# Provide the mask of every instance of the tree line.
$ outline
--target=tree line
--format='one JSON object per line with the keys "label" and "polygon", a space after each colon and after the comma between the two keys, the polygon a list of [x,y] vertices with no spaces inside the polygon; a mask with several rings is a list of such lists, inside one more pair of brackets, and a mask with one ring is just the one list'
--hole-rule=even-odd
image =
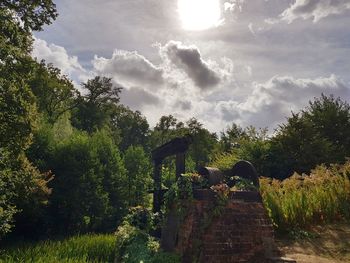
{"label": "tree line", "polygon": [[[190,134],[193,142],[186,157],[187,171],[194,171],[202,165],[214,165],[224,169],[228,168],[240,159],[251,161],[256,167],[260,175],[282,179],[289,177],[293,172],[308,173],[318,164],[343,163],[350,154],[350,108],[348,103],[338,98],[322,95],[309,103],[308,107],[293,115],[270,136],[266,129],[246,128],[233,124],[219,134],[210,132],[195,117],[183,122],[170,115],[161,117],[155,127],[151,128],[140,111],[134,111],[119,102],[123,88],[114,84],[111,78],[97,76],[81,84],[82,94],[75,88],[71,80],[52,65],[34,60],[30,55],[33,43],[32,31],[42,30],[43,26],[51,23],[58,15],[54,4],[51,0],[25,1],[2,0],[0,4],[0,239],[11,232],[15,236],[37,237],[61,234],[112,231],[130,207],[139,205],[150,206],[150,196],[148,192],[152,187],[152,173],[151,150],[173,138]],[[167,158],[162,169],[164,187],[169,187],[175,180],[174,159]]]}

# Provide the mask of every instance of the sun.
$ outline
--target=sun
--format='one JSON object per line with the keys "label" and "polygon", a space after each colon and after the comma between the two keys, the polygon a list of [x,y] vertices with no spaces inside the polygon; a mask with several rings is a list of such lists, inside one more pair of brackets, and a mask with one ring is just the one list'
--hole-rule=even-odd
{"label": "sun", "polygon": [[214,27],[220,24],[221,19],[221,15],[220,0],[178,0],[178,10],[182,24],[184,29],[189,30],[204,30],[209,28]]}

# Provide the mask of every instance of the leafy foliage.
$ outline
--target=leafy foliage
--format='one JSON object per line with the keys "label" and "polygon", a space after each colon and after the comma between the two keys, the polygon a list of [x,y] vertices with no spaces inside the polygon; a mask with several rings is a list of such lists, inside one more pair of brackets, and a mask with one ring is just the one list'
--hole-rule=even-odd
{"label": "leafy foliage", "polygon": [[307,108],[289,118],[286,124],[281,125],[276,135],[271,141],[271,148],[268,160],[270,167],[264,175],[282,179],[292,175],[294,171],[301,173],[307,173],[318,164],[345,163],[345,157],[349,156],[349,152],[350,114],[350,106],[345,102],[331,96],[329,97],[322,95],[321,97],[310,103]]}
{"label": "leafy foliage", "polygon": [[129,206],[145,205],[147,204],[148,190],[151,189],[152,183],[151,176],[152,168],[151,164],[142,147],[138,146],[130,146],[126,151],[124,156],[124,160],[125,166],[127,173],[127,185],[124,186],[128,189],[128,198]]}
{"label": "leafy foliage", "polygon": [[166,253],[160,250],[159,242],[148,234],[148,233],[136,227],[129,224],[128,222],[124,221],[124,223],[119,226],[116,233],[116,262],[130,263],[137,262],[165,263],[176,263],[180,262],[180,258],[176,254]]}
{"label": "leafy foliage", "polygon": [[49,24],[54,20],[55,20],[58,14],[57,13],[55,4],[49,0],[39,0],[35,1],[23,0],[3,0],[0,4],[0,9],[10,10],[14,12],[19,19],[23,22],[24,28],[27,32],[31,30],[37,31],[41,30],[43,26]]}
{"label": "leafy foliage", "polygon": [[119,95],[122,88],[114,85],[111,78],[98,76],[82,84],[87,93],[79,99],[78,104],[76,109],[73,113],[73,125],[79,129],[87,131],[91,133],[99,129],[106,127],[110,127],[111,122],[113,114],[116,109],[116,105],[119,101]]}
{"label": "leafy foliage", "polygon": [[65,76],[61,74],[60,70],[54,67],[50,64],[46,65],[43,60],[40,64],[38,63],[33,65],[33,74],[28,83],[36,99],[36,103],[40,112],[45,114],[46,118],[45,119],[50,123],[55,123],[59,118],[59,117],[68,112],[77,106],[77,101],[80,96],[80,94],[73,86],[70,80]]}
{"label": "leafy foliage", "polygon": [[125,208],[125,190],[122,188],[125,181],[125,169],[118,151],[114,146],[110,138],[103,131],[97,133],[90,137],[86,134],[77,132],[68,140],[58,145],[52,161],[52,170],[55,175],[55,179],[49,185],[54,189],[51,199],[51,207],[53,215],[53,219],[56,224],[58,229],[63,228],[69,232],[102,230],[112,226],[112,222],[117,222],[118,216],[122,215]]}
{"label": "leafy foliage", "polygon": [[34,61],[29,57],[33,38],[30,31],[41,29],[43,25],[51,22],[56,16],[55,5],[50,1],[0,1],[0,8],[0,185],[1,219],[0,228],[1,236],[10,229],[15,218],[18,229],[26,229],[26,226],[37,223],[40,219],[43,206],[47,203],[47,197],[50,192],[46,185],[49,179],[49,173],[45,174],[40,173],[28,160],[24,151],[30,146],[33,132],[36,127],[38,115],[35,102],[35,98],[30,89],[27,82],[31,75],[31,71]]}
{"label": "leafy foliage", "polygon": [[149,151],[149,134],[150,130],[149,129],[149,125],[145,117],[138,111],[133,111],[127,107],[123,105],[118,105],[115,112],[112,117],[112,128],[118,130],[120,136],[120,140],[119,146],[120,150],[124,152],[129,146],[142,146],[145,150]]}

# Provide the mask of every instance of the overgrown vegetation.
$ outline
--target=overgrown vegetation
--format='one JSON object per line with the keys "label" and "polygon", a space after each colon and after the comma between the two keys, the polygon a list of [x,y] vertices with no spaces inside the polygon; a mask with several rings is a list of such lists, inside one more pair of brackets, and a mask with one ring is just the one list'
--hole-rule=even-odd
{"label": "overgrown vegetation", "polygon": [[150,235],[151,230],[155,228],[153,214],[147,209],[140,207],[136,207],[131,209],[129,214],[124,219],[123,223],[118,228],[116,234],[116,250],[115,258],[116,262],[132,263],[137,262],[164,263],[176,263],[180,262],[179,256],[175,254],[162,252],[160,249],[159,241]]}
{"label": "overgrown vegetation", "polygon": [[295,174],[289,178],[281,181],[275,179],[265,178],[261,178],[261,190],[264,202],[269,214],[276,228],[280,231],[294,231],[299,228],[303,229],[318,224],[350,219],[350,161],[343,165],[332,165],[328,168],[323,165],[317,167],[312,171],[310,175],[303,175]]}
{"label": "overgrown vegetation", "polygon": [[[183,122],[170,115],[161,117],[153,129],[141,112],[135,111],[120,103],[120,95],[123,91],[123,87],[115,85],[119,81],[103,76],[95,76],[81,84],[82,93],[74,86],[72,81],[53,65],[32,59],[33,31],[38,31],[55,20],[58,14],[53,0],[5,0],[0,2],[0,241],[9,238],[30,238],[36,240],[52,237],[63,232],[68,235],[95,232],[99,233],[114,231],[131,206],[150,206],[149,190],[152,186],[152,173],[151,150],[176,137],[191,135],[193,142],[186,155],[186,172],[191,172],[191,181],[184,180],[181,186],[184,190],[171,188],[167,195],[174,202],[189,195],[191,187],[202,187],[206,182],[192,174],[199,166],[209,165],[225,169],[231,168],[237,160],[248,160],[256,167],[259,175],[286,181],[267,179],[262,180],[262,188],[265,202],[278,229],[289,229],[340,218],[349,218],[349,163],[344,164],[350,153],[350,107],[347,101],[322,94],[299,112],[295,113],[270,136],[265,128],[240,127],[234,123],[219,135],[208,130],[195,117]],[[162,257],[154,240],[143,234],[139,235],[146,245],[137,242],[124,247],[125,251],[140,249],[150,258]],[[162,168],[163,183],[167,188],[175,185],[174,158],[167,158]],[[251,189],[250,185],[241,180],[240,189]],[[294,172],[312,175],[293,175]],[[133,254],[126,251],[123,256]],[[312,171],[315,166],[324,164]]]}

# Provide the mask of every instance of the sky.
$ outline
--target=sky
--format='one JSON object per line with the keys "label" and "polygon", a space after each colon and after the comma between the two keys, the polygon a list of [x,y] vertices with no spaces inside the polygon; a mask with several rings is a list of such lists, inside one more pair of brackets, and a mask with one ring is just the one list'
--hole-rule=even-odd
{"label": "sky", "polygon": [[349,102],[350,96],[350,0],[73,0],[55,0],[60,15],[53,24],[45,27],[43,31],[35,33],[35,41],[32,55],[39,60],[43,59],[59,68],[72,79],[76,87],[97,75],[111,77],[116,85],[122,85],[121,102],[134,110],[140,110],[147,118],[151,126],[155,125],[161,116],[171,114],[183,122],[194,116],[212,132],[221,132],[233,123],[246,127],[250,125],[263,128],[267,127],[272,131],[290,115],[307,106],[309,101],[322,94],[333,95]]}

